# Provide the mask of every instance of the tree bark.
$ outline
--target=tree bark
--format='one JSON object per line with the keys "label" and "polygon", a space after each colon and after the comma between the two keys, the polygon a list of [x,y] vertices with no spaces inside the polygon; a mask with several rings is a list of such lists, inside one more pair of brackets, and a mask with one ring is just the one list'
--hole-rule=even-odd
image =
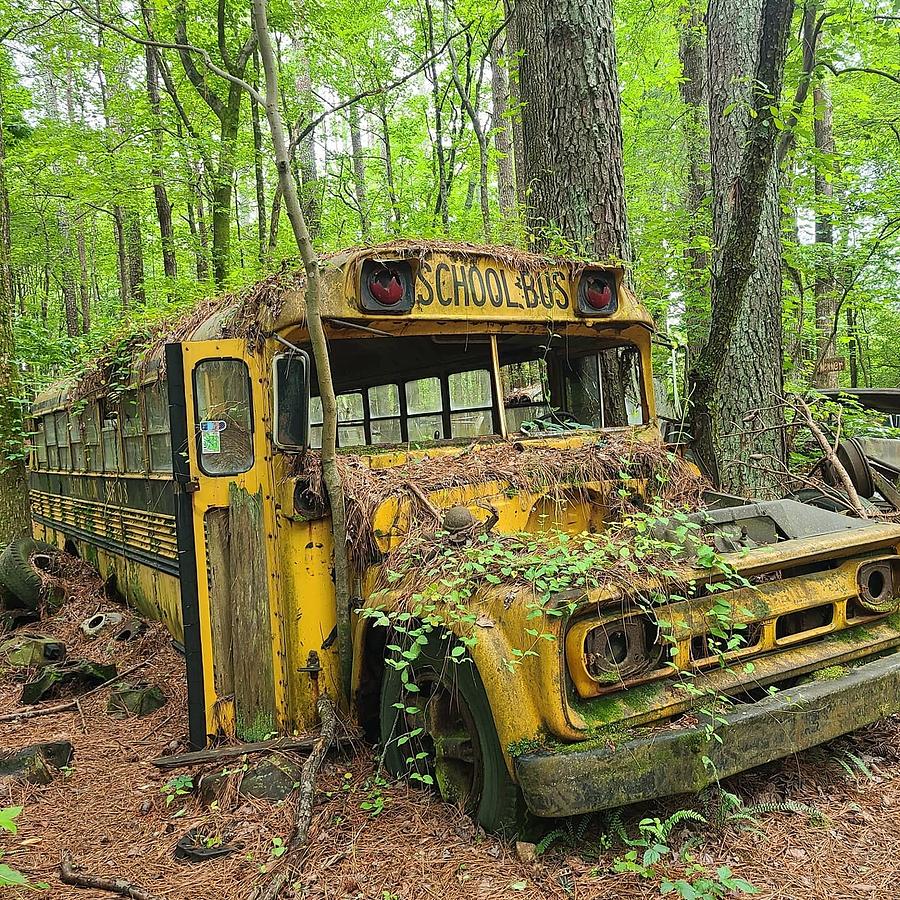
{"label": "tree bark", "polygon": [[[437,178],[437,196],[435,204],[435,213],[445,228],[449,226],[448,185],[448,169],[444,145],[443,115],[442,110],[443,104],[436,61],[433,57],[431,63],[426,67],[425,72],[430,85],[435,118],[435,128],[432,142]],[[431,0],[425,0],[424,6],[425,14],[425,29],[426,51],[429,56],[435,57],[434,18]]]}
{"label": "tree bark", "polygon": [[[268,234],[264,171],[264,163],[262,133],[260,123],[259,104],[251,97],[251,110],[254,156],[254,173],[256,193],[258,243],[259,250],[258,257],[261,264],[265,263],[267,255],[267,238]],[[255,74],[254,85],[258,85],[258,79],[259,66],[258,53],[254,50],[254,70]]]}
{"label": "tree bark", "polygon": [[679,37],[679,54],[682,68],[681,95],[685,108],[683,127],[687,172],[685,203],[688,220],[688,245],[685,253],[688,265],[684,287],[685,307],[685,327],[691,358],[695,355],[706,339],[708,328],[708,309],[709,255],[707,249],[710,239],[708,220],[709,174],[709,136],[707,112],[708,107],[704,20],[705,8],[693,1],[682,10],[683,22]]}
{"label": "tree bark", "polygon": [[527,183],[525,175],[526,169],[526,158],[524,134],[522,118],[522,108],[520,87],[521,75],[519,51],[522,49],[519,34],[519,18],[518,11],[513,9],[513,0],[504,0],[504,10],[507,22],[506,29],[506,39],[507,57],[509,61],[509,84],[511,111],[511,122],[513,157],[517,203],[520,209],[525,209]]}
{"label": "tree bark", "polygon": [[557,233],[578,252],[599,260],[628,264],[631,257],[625,209],[623,146],[611,0],[524,0],[518,24],[524,55],[521,64],[520,87],[525,106],[523,115],[529,184],[532,191],[528,219],[539,246],[546,247]]}
{"label": "tree bark", "polygon": [[77,252],[79,260],[79,291],[81,326],[82,332],[87,335],[90,330],[90,315],[91,293],[87,261],[86,243],[83,223],[79,222],[76,234]]}
{"label": "tree bark", "polygon": [[[199,95],[219,121],[218,157],[215,171],[211,173],[212,190],[212,265],[214,282],[218,288],[224,287],[230,267],[230,235],[232,188],[235,176],[237,143],[240,124],[240,111],[244,90],[239,82],[227,81],[224,88],[214,87],[205,73],[198,68],[191,52],[186,49],[179,49],[179,55],[186,75]],[[217,27],[222,66],[236,79],[243,79],[246,68],[255,46],[256,39],[253,30],[236,54],[229,53],[225,40],[226,18],[226,4],[220,2],[217,13]],[[187,12],[184,0],[180,0],[175,10],[175,33],[177,44],[186,46],[190,44],[187,29]]]}
{"label": "tree bark", "polygon": [[832,101],[827,85],[823,82],[813,88],[814,108],[814,138],[818,161],[815,170],[814,183],[816,200],[815,231],[816,268],[815,281],[815,309],[817,344],[817,356],[814,378],[815,386],[822,388],[836,388],[838,384],[838,371],[823,371],[823,361],[837,356],[835,328],[836,302],[833,264],[834,238],[833,219],[830,207],[833,199],[833,184],[826,174],[830,168],[829,159],[835,152],[832,122]]}
{"label": "tree bark", "polygon": [[365,177],[365,166],[358,108],[356,104],[351,104],[348,108],[348,115],[351,140],[354,194],[360,220],[360,228],[363,241],[369,241],[371,227]]}
{"label": "tree bark", "polygon": [[507,71],[502,49],[499,45],[495,44],[490,53],[493,125],[494,142],[498,157],[497,175],[498,187],[498,203],[501,215],[509,217],[515,209],[516,193],[513,168],[513,154],[511,130],[510,95]]}
{"label": "tree bark", "polygon": [[780,99],[784,61],[794,0],[752,0],[740,5],[728,0],[711,0],[708,16],[708,71],[710,79],[710,114],[714,244],[718,248],[712,268],[710,334],[691,370],[692,427],[699,455],[720,487],[733,493],[766,498],[777,494],[786,459],[783,425],[782,316],[780,232],[777,171],[773,163],[776,131],[768,109]]}
{"label": "tree bark", "polygon": [[114,205],[112,214],[117,253],[117,267],[120,299],[123,311],[129,309],[131,304],[131,294],[125,236],[124,214],[121,206]]}
{"label": "tree bark", "polygon": [[[145,60],[147,93],[153,121],[152,162],[151,176],[160,235],[164,272],[167,278],[174,279],[177,274],[177,264],[175,251],[172,212],[162,168],[162,163],[164,151],[157,54],[157,48],[147,46],[145,50]],[[145,17],[149,15],[147,1],[143,0],[142,5]]]}
{"label": "tree bark", "polygon": [[0,89],[0,394],[5,400],[0,406],[0,513],[0,545],[30,534],[31,528],[28,485],[25,465],[23,407],[18,401],[23,395],[23,387],[15,352],[13,327],[14,307],[10,261],[10,227],[8,193],[5,166],[5,99]]}
{"label": "tree bark", "polygon": [[393,220],[395,228],[399,230],[401,226],[400,211],[396,187],[387,108],[384,96],[382,93],[379,97],[378,117],[381,124],[382,155],[385,171],[385,177]]}
{"label": "tree bark", "polygon": [[142,231],[140,216],[138,212],[130,210],[125,213],[125,243],[131,300],[137,304],[143,305],[145,301],[144,269]]}

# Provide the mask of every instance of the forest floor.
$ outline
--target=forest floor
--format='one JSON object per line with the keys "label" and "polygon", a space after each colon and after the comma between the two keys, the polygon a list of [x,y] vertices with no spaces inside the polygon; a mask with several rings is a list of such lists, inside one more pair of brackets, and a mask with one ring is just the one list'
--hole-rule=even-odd
{"label": "forest floor", "polygon": [[[190,794],[174,795],[165,786],[178,774],[198,775],[197,769],[162,772],[151,764],[156,756],[184,749],[187,721],[182,661],[159,626],[151,626],[138,642],[115,649],[101,636],[88,643],[77,624],[96,610],[96,602],[73,601],[39,629],[67,640],[70,655],[117,662],[120,672],[146,659],[137,678],[159,684],[168,695],[167,705],[147,718],[118,720],[106,714],[107,690],[99,691],[73,711],[0,725],[0,747],[13,750],[37,741],[68,739],[76,747],[72,765],[45,787],[0,780],[0,805],[23,805],[18,835],[0,835],[3,862],[50,886],[38,896],[103,900],[113,895],[61,885],[58,870],[61,853],[68,850],[84,872],[105,877],[125,877],[162,900],[250,900],[264,868],[272,867],[279,843],[291,832],[291,800],[276,804],[226,794],[212,809]],[[314,899],[459,900],[466,898],[647,898],[660,896],[660,882],[612,870],[627,849],[622,843],[603,841],[599,816],[575,842],[563,835],[534,861],[524,863],[514,847],[480,831],[461,812],[414,788],[378,780],[372,752],[362,747],[355,755],[332,755],[320,774],[316,809],[297,895]],[[900,720],[892,719],[820,748],[730,780],[725,786],[751,806],[791,801],[813,807],[822,815],[759,810],[751,820],[675,833],[668,842],[674,846],[693,834],[696,861],[710,871],[724,865],[758,889],[758,897],[784,900],[900,898]],[[175,842],[189,829],[198,827],[240,850],[229,856],[204,862],[180,863],[172,859]],[[624,822],[632,836],[642,816],[665,817],[683,806],[702,810],[699,799],[682,799],[626,811]],[[8,671],[0,676],[0,711],[16,710],[21,686]]]}

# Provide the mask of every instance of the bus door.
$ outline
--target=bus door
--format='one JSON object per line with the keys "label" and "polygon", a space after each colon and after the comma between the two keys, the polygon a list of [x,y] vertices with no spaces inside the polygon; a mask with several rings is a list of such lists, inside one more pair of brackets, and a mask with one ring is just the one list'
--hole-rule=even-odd
{"label": "bus door", "polygon": [[285,718],[284,639],[276,576],[271,466],[264,423],[269,408],[262,360],[248,354],[245,340],[228,340],[175,342],[165,346],[176,493],[176,517],[188,688],[191,745],[204,746],[209,736],[221,733],[255,741],[280,728]]}

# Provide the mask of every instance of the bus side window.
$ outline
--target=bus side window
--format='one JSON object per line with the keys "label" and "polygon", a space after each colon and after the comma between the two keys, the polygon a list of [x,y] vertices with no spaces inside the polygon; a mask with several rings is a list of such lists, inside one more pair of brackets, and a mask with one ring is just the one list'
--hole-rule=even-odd
{"label": "bus side window", "polygon": [[85,468],[85,455],[83,439],[82,425],[83,413],[70,413],[70,437],[72,464],[73,470],[83,471]]}
{"label": "bus side window", "polygon": [[451,432],[452,437],[472,437],[493,433],[493,412],[491,375],[488,370],[476,370],[452,374],[448,378]]}
{"label": "bus side window", "polygon": [[101,471],[100,437],[98,423],[98,407],[96,403],[88,403],[81,415],[85,455],[85,468],[90,471]]}
{"label": "bus side window", "polygon": [[59,468],[63,470],[67,470],[71,469],[71,459],[68,418],[68,413],[64,411],[55,414],[56,437],[58,448],[59,464]]}
{"label": "bus side window", "polygon": [[105,473],[118,472],[120,460],[118,437],[118,417],[116,412],[107,408],[106,401],[101,407],[102,424],[101,429],[101,437],[103,464],[102,468]]}
{"label": "bus side window", "polygon": [[407,405],[408,433],[410,442],[437,440],[445,438],[442,417],[443,403],[440,378],[430,377],[405,383],[405,390]]}
{"label": "bus side window", "polygon": [[508,432],[513,433],[520,431],[523,422],[529,422],[548,414],[550,408],[547,395],[547,365],[545,359],[536,359],[501,366],[501,379],[503,390],[503,398]]}
{"label": "bus side window", "polygon": [[158,473],[171,472],[172,464],[171,443],[169,425],[167,387],[165,382],[158,381],[149,385],[145,390],[144,399],[148,438],[150,471]]}
{"label": "bus side window", "polygon": [[55,419],[53,413],[44,416],[44,428],[47,446],[48,464],[48,469],[55,470],[59,468],[59,453],[57,445]]}
{"label": "bus side window", "polygon": [[253,433],[249,372],[245,363],[237,359],[212,359],[199,362],[194,371],[200,468],[206,475],[235,475],[250,469],[254,460],[252,437]]}
{"label": "bus side window", "polygon": [[338,447],[364,446],[366,442],[365,427],[364,423],[365,418],[362,392],[353,392],[351,393],[338,395],[336,399],[337,405],[338,433]]}
{"label": "bus side window", "polygon": [[371,443],[375,445],[400,443],[402,440],[399,390],[397,384],[386,384],[369,388],[368,393],[368,399],[370,415],[370,423]]}
{"label": "bus side window", "polygon": [[36,453],[37,468],[46,469],[48,465],[47,448],[46,437],[43,418],[37,418],[35,421],[35,429],[34,442]]}
{"label": "bus side window", "polygon": [[123,394],[121,406],[122,414],[122,426],[125,470],[129,472],[141,472],[145,471],[144,446],[144,432],[138,394],[134,389]]}

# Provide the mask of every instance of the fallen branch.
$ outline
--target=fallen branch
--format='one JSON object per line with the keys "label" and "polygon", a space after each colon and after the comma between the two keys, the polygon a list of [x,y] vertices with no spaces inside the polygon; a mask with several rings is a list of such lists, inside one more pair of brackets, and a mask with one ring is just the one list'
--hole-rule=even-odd
{"label": "fallen branch", "polygon": [[798,397],[794,401],[792,405],[802,415],[809,430],[819,445],[829,463],[840,480],[843,487],[846,492],[855,513],[862,519],[867,519],[868,515],[847,470],[840,461],[831,443],[814,419],[808,405],[803,399]]}
{"label": "fallen branch", "polygon": [[[159,757],[153,761],[153,765],[162,769],[167,769],[218,761],[271,751],[288,751],[313,750],[319,738],[309,737],[281,737],[265,741],[228,746]],[[352,734],[334,741],[335,744],[353,740],[358,734]]]}
{"label": "fallen branch", "polygon": [[328,750],[335,740],[337,717],[334,706],[326,694],[318,699],[317,708],[321,723],[321,732],[301,770],[299,791],[297,797],[295,823],[281,867],[264,888],[257,891],[255,896],[260,900],[276,900],[283,886],[299,867],[302,854],[306,846],[312,818],[315,795],[315,779]]}
{"label": "fallen branch", "polygon": [[406,486],[411,493],[422,503],[423,507],[428,510],[436,520],[440,523],[443,518],[441,514],[421,489],[412,482],[407,482]]}
{"label": "fallen branch", "polygon": [[149,662],[154,657],[150,656],[123,672],[106,681],[71,700],[51,706],[32,709],[0,715],[0,722],[15,721],[22,719],[28,719],[78,709],[81,701],[129,675]]}
{"label": "fallen branch", "polygon": [[158,900],[155,896],[144,889],[122,878],[113,879],[77,873],[69,850],[63,850],[59,868],[60,878],[63,884],[83,888],[113,893],[134,900]]}

